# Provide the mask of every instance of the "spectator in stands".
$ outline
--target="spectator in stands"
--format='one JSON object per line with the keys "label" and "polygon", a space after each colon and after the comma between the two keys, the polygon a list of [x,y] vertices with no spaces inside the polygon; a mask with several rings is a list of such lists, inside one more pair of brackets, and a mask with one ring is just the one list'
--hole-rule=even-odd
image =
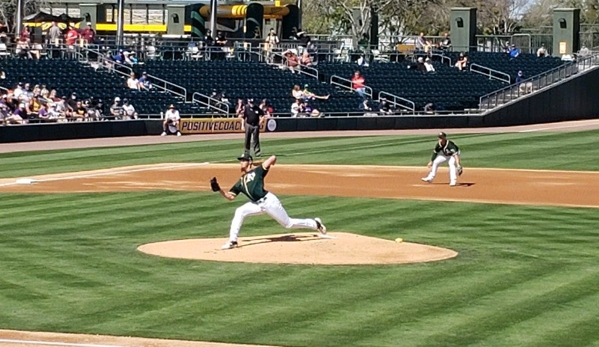
{"label": "spectator in stands", "polygon": [[369,65],[363,54],[361,54],[357,60],[356,62],[358,66],[364,67],[368,67]]}
{"label": "spectator in stands", "polygon": [[301,66],[313,66],[313,63],[311,58],[307,50],[304,50],[300,61]]}
{"label": "spectator in stands", "polygon": [[121,102],[121,98],[117,96],[118,97],[115,97],[114,101],[110,108],[110,115],[111,119],[119,120],[123,119],[123,107]]}
{"label": "spectator in stands", "polygon": [[225,47],[228,41],[227,41],[225,33],[224,33],[221,31],[219,31],[217,35],[215,43],[216,45],[221,47]]}
{"label": "spectator in stands", "polygon": [[589,49],[584,45],[582,45],[577,55],[579,57],[586,57],[590,55],[591,53]]}
{"label": "spectator in stands", "polygon": [[136,65],[138,63],[138,59],[135,56],[135,52],[131,51],[132,52],[126,51],[123,52],[125,63],[126,64],[130,66]]}
{"label": "spectator in stands", "polygon": [[299,66],[299,60],[296,51],[293,49],[288,49],[282,54],[285,58],[285,64],[286,68],[290,70],[292,73],[296,73],[297,70],[298,72]]}
{"label": "spectator in stands", "polygon": [[54,103],[55,107],[55,110],[58,114],[59,121],[61,120],[66,121],[67,117],[68,109],[66,105],[66,98],[62,97],[64,98],[59,98],[55,99]]}
{"label": "spectator in stands", "polygon": [[57,45],[60,41],[62,38],[62,31],[55,21],[53,21],[50,28],[49,29],[47,35],[47,43]]}
{"label": "spectator in stands", "polygon": [[214,38],[212,35],[212,34],[211,30],[207,30],[206,34],[204,38],[204,42],[207,47],[215,46],[214,45],[215,43]]}
{"label": "spectator in stands", "polygon": [[72,46],[76,45],[78,37],[79,37],[77,30],[74,27],[70,26],[67,31],[66,36],[65,43],[66,41],[67,46]]}
{"label": "spectator in stands", "polygon": [[531,93],[533,89],[533,85],[532,82],[526,82],[524,81],[528,78],[524,76],[523,71],[518,71],[515,83],[519,86],[519,89],[521,93]]}
{"label": "spectator in stands", "polygon": [[239,98],[237,100],[237,104],[235,110],[236,117],[239,118],[244,114],[244,104],[243,99]]}
{"label": "spectator in stands", "polygon": [[25,25],[21,31],[19,38],[19,41],[28,43],[31,42],[31,31],[29,27]]}
{"label": "spectator in stands", "polygon": [[300,43],[298,46],[300,54],[301,53],[305,50],[309,49],[311,46],[311,38],[306,32],[301,29],[292,28],[292,33],[294,38],[300,41]]}
{"label": "spectator in stands", "polygon": [[317,99],[324,100],[328,100],[330,96],[331,95],[321,96],[317,95],[309,91],[309,85],[307,84],[304,85],[304,89],[302,92],[304,101],[309,102],[307,101]]}
{"label": "spectator in stands", "polygon": [[169,133],[176,133],[177,136],[181,136],[180,127],[179,129],[180,123],[180,115],[178,111],[172,103],[166,112],[164,116],[163,127],[163,131],[161,136],[165,136]]}
{"label": "spectator in stands", "polygon": [[77,95],[76,93],[72,93],[71,96],[71,98],[66,101],[67,112],[66,114],[67,118],[69,118],[73,116],[73,113],[75,113],[77,108],[77,104],[78,100]]}
{"label": "spectator in stands", "polygon": [[392,115],[394,112],[390,104],[386,99],[387,98],[381,98],[379,105],[379,113],[382,115]]}
{"label": "spectator in stands", "polygon": [[50,105],[47,103],[40,108],[40,109],[37,115],[37,118],[42,122],[46,122],[48,121],[50,116],[49,111]]}
{"label": "spectator in stands", "polygon": [[279,42],[279,39],[274,29],[275,28],[271,28],[266,38],[265,43],[265,50],[269,51],[278,46]]}
{"label": "spectator in stands", "polygon": [[364,116],[375,116],[377,115],[374,111],[373,113],[373,109],[370,104],[368,99],[364,99],[360,105],[359,108],[363,113],[364,111]]}
{"label": "spectator in stands", "polygon": [[7,119],[11,113],[11,110],[6,100],[8,96],[8,94],[2,94],[0,97],[0,120],[2,124],[5,124]]}
{"label": "spectator in stands", "polygon": [[361,75],[359,71],[355,71],[354,75],[351,80],[353,90],[364,99],[366,98],[366,93],[365,78]]}
{"label": "spectator in stands", "polygon": [[295,85],[292,90],[292,96],[297,100],[303,100],[304,98],[304,94],[299,85]]}
{"label": "spectator in stands", "polygon": [[427,71],[426,67],[424,64],[424,58],[422,57],[418,57],[416,67],[417,71],[424,73],[428,72]]}
{"label": "spectator in stands", "polygon": [[118,63],[123,64],[125,63],[125,59],[124,52],[121,48],[121,50],[119,50],[117,54],[112,58],[113,60],[114,61]]}
{"label": "spectator in stands", "polygon": [[130,73],[130,77],[128,78],[126,83],[128,88],[130,89],[139,90],[140,86],[139,81],[135,76],[135,74],[136,73],[132,72]]}
{"label": "spectator in stands", "polygon": [[15,51],[18,57],[22,59],[33,59],[33,55],[31,53],[30,46],[28,41],[24,41],[20,40],[17,44],[16,49]]}
{"label": "spectator in stands", "polygon": [[225,92],[223,91],[218,94],[218,98],[217,99],[222,103],[228,106],[229,107],[233,106],[232,105]]}
{"label": "spectator in stands", "polygon": [[106,112],[104,103],[102,99],[98,99],[93,106],[95,110],[95,116],[97,120],[104,120],[105,118],[105,112]]}
{"label": "spectator in stands", "polygon": [[27,123],[27,118],[26,105],[22,103],[19,103],[18,107],[15,109],[13,113],[9,115],[6,119],[7,124],[23,124]]}
{"label": "spectator in stands", "polygon": [[152,87],[151,82],[145,71],[144,71],[138,81],[138,88],[141,90],[145,90],[147,91],[151,89]]}
{"label": "spectator in stands", "polygon": [[95,32],[92,27],[92,23],[88,22],[86,27],[81,33],[81,37],[84,41],[85,43],[89,44],[93,44],[95,41]]}
{"label": "spectator in stands", "polygon": [[261,104],[260,102],[259,108],[261,109],[265,116],[263,116],[267,119],[271,117],[274,110],[271,106],[269,106],[267,99],[262,99]]}
{"label": "spectator in stands", "polygon": [[460,53],[460,54],[455,64],[455,68],[456,67],[461,71],[465,70],[467,68],[468,62],[468,58],[464,53]]}
{"label": "spectator in stands", "polygon": [[29,99],[29,103],[26,106],[27,115],[27,119],[34,119],[38,117],[38,113],[42,108],[42,102],[40,101],[40,97],[41,97],[38,89],[37,88],[34,92],[33,96]]}
{"label": "spectator in stands", "polygon": [[132,119],[138,119],[138,114],[135,109],[133,105],[132,106],[128,100],[129,99],[124,99],[122,108],[123,110],[123,119],[129,120]]}
{"label": "spectator in stands", "polygon": [[546,49],[544,44],[541,44],[541,46],[537,51],[536,53],[537,57],[546,57],[548,53]]}
{"label": "spectator in stands", "polygon": [[422,51],[426,53],[428,53],[431,51],[432,45],[430,41],[426,40],[426,39],[423,32],[421,32],[419,36],[416,40],[415,44],[418,51]]}
{"label": "spectator in stands", "polygon": [[71,120],[78,121],[76,122],[81,122],[85,120],[87,116],[88,112],[87,109],[81,100],[78,100],[76,105],[75,110],[76,111],[71,114]]}
{"label": "spectator in stands", "polygon": [[508,54],[509,54],[511,59],[515,59],[516,58],[520,55],[520,50],[514,45],[516,44],[511,44],[509,49]]}
{"label": "spectator in stands", "polygon": [[306,104],[301,100],[300,99],[296,99],[294,103],[291,106],[291,117],[305,117],[306,115]]}
{"label": "spectator in stands", "polygon": [[428,57],[424,60],[424,64],[426,71],[424,72],[431,73],[435,73],[436,71],[432,63],[432,61],[430,57]]}
{"label": "spectator in stands", "polygon": [[441,51],[446,52],[450,50],[452,45],[451,40],[448,33],[446,33],[445,32],[444,37],[439,44],[438,47]]}
{"label": "spectator in stands", "polygon": [[435,112],[435,108],[434,104],[429,102],[424,106],[423,111],[427,114],[434,114]]}

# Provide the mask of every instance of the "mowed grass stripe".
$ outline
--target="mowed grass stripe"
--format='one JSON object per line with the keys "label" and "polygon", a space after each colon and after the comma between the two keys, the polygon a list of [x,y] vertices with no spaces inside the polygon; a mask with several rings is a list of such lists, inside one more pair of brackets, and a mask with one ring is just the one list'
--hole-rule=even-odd
{"label": "mowed grass stripe", "polygon": [[[510,298],[518,298],[514,301],[505,301],[506,298],[499,298],[498,303],[491,302],[489,306],[497,308],[492,311],[483,307],[474,307],[472,312],[465,312],[470,317],[464,321],[463,317],[457,326],[447,327],[441,334],[423,341],[422,346],[433,345],[439,343],[460,346],[469,345],[479,342],[492,335],[494,331],[500,331],[547,312],[560,311],[562,306],[589,296],[596,294],[596,288],[599,283],[598,271],[587,273],[572,272],[565,270],[558,278],[554,278],[550,281],[543,281],[532,288],[512,288]],[[563,325],[569,325],[566,320]]]}

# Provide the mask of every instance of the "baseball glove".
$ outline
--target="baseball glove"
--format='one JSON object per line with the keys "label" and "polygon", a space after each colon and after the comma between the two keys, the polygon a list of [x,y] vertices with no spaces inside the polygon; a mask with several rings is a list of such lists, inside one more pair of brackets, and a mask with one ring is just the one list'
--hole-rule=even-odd
{"label": "baseball glove", "polygon": [[217,179],[218,178],[214,177],[210,180],[210,185],[213,192],[217,192],[221,189],[217,181]]}
{"label": "baseball glove", "polygon": [[457,168],[457,172],[458,176],[461,176],[463,172],[463,168],[462,166],[458,166]]}

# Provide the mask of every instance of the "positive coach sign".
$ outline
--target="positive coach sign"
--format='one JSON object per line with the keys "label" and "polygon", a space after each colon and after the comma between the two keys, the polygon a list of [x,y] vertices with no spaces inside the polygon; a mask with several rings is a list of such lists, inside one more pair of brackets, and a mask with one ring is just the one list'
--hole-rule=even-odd
{"label": "positive coach sign", "polygon": [[[201,119],[181,119],[181,134],[194,134],[217,133],[242,133],[243,131],[241,128],[242,120],[235,118],[211,118]],[[276,121],[273,119],[269,119],[268,122],[264,122],[260,128],[260,132],[269,131],[274,131],[276,128]]]}

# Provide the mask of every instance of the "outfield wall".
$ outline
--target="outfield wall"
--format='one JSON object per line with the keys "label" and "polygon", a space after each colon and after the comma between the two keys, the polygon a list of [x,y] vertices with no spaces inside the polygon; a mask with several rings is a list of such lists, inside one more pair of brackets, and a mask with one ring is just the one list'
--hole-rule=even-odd
{"label": "outfield wall", "polygon": [[[599,68],[581,74],[576,78],[554,86],[545,91],[529,95],[483,116],[477,115],[448,115],[349,117],[301,118],[275,118],[269,121],[264,131],[286,132],[303,131],[364,130],[415,129],[468,128],[521,125],[563,121],[599,118]],[[0,143],[92,138],[130,136],[159,135],[162,131],[162,120],[135,120],[131,121],[86,122],[51,124],[38,124],[15,126],[0,126]],[[217,132],[222,132],[219,127],[209,127]],[[211,122],[221,122],[216,119]],[[193,129],[188,133],[194,133]]]}

